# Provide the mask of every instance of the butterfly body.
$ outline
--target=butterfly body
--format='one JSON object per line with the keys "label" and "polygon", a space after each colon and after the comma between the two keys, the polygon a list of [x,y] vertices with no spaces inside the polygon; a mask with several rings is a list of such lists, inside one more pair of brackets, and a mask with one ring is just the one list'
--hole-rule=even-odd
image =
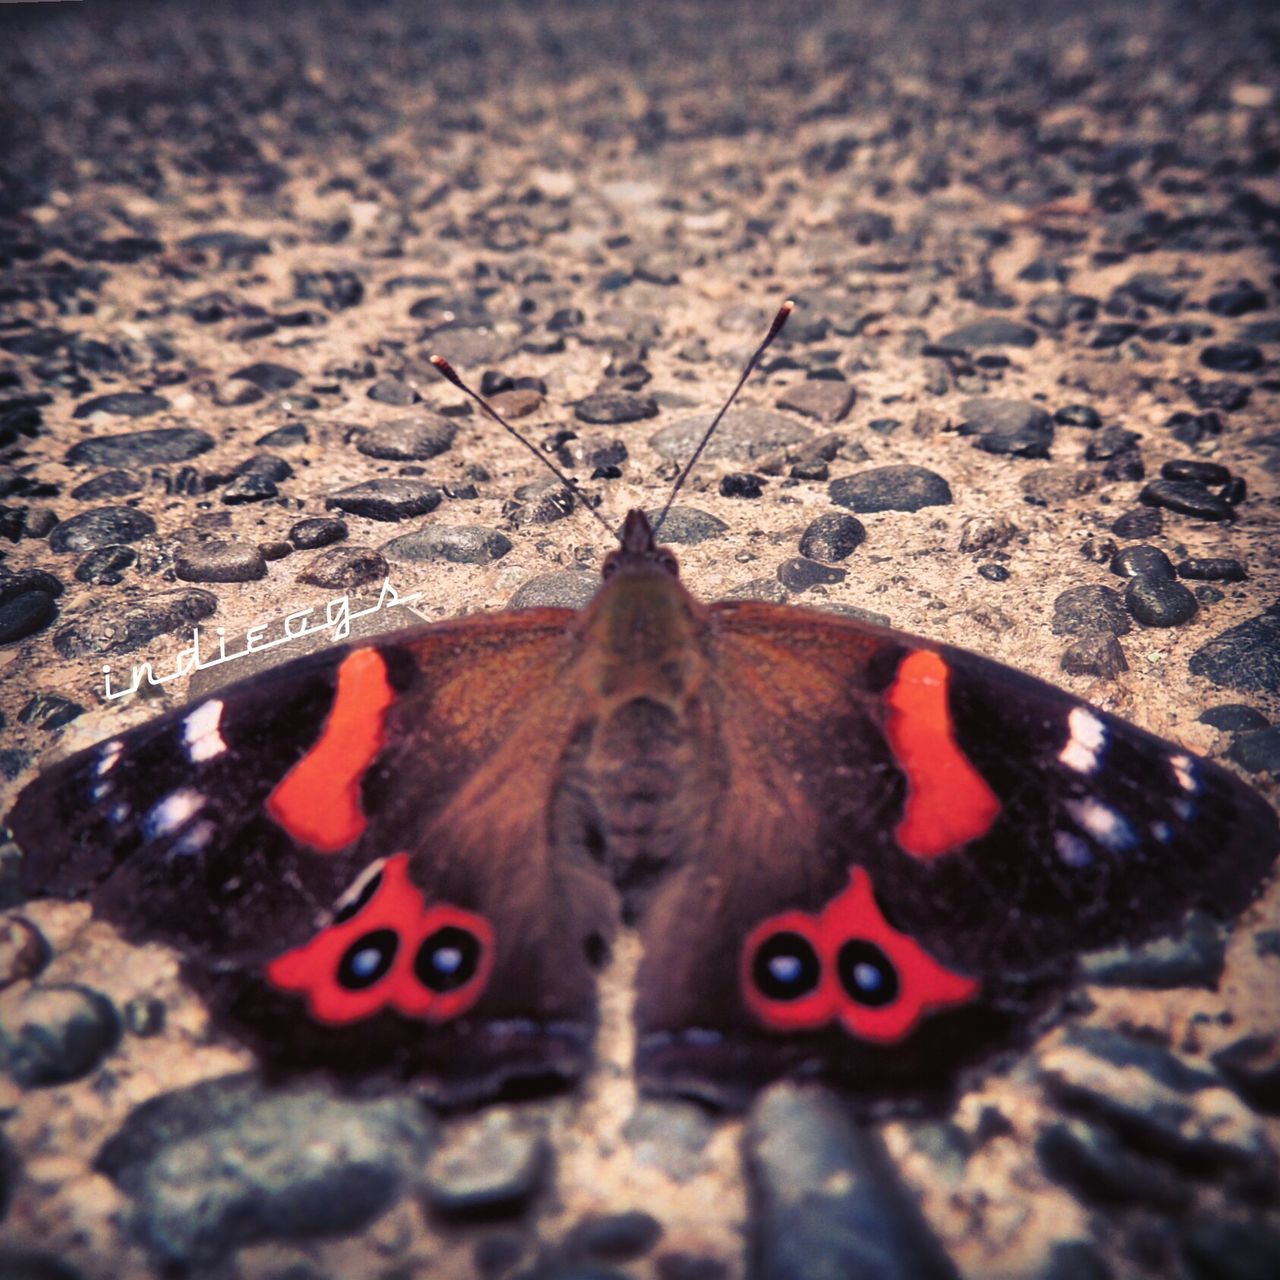
{"label": "butterfly body", "polygon": [[846,618],[760,603],[695,601],[641,513],[632,512],[589,607],[474,616],[311,655],[196,702],[53,767],[25,789],[11,815],[32,891],[84,895],[129,938],[175,945],[216,1019],[277,1068],[413,1079],[442,1100],[460,1101],[577,1078],[592,1055],[598,973],[620,928],[636,929],[644,953],[636,980],[637,1072],[644,1088],[737,1103],[777,1074],[819,1074],[841,1080],[869,1102],[947,1092],[959,1070],[1030,1034],[1036,1015],[1071,983],[1081,950],[1166,934],[1192,906],[1229,918],[1256,895],[1280,844],[1271,806],[1227,772],[1040,682],[968,653]]}

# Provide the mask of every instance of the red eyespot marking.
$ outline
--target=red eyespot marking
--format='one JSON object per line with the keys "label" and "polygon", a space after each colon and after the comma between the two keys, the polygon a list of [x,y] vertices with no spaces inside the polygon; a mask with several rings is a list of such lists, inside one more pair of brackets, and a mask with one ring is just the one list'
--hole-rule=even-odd
{"label": "red eyespot marking", "polygon": [[748,937],[740,957],[740,984],[748,1007],[765,1026],[781,1031],[809,1029],[824,1025],[835,1017],[838,1000],[832,967],[823,961],[823,949],[817,918],[795,910],[768,919],[755,928]]}
{"label": "red eyespot marking", "polygon": [[929,1010],[969,1001],[979,990],[979,982],[949,970],[931,957],[913,938],[894,929],[885,919],[875,901],[870,877],[864,869],[854,868],[849,887],[826,907],[819,920],[824,945],[835,971],[839,1020],[847,1031],[862,1039],[885,1043],[903,1039]]}
{"label": "red eyespot marking", "polygon": [[886,731],[894,754],[907,776],[908,788],[904,815],[894,833],[905,852],[924,859],[944,854],[988,832],[1001,809],[999,800],[956,743],[948,699],[949,670],[943,658],[930,651],[916,651],[903,660],[886,698],[890,709]]}
{"label": "red eyespot marking", "polygon": [[268,814],[295,839],[325,853],[337,852],[362,835],[367,822],[360,805],[360,781],[383,745],[386,714],[395,699],[383,658],[372,648],[354,650],[339,666],[334,702],[318,741],[273,790],[266,803]]}
{"label": "red eyespot marking", "polygon": [[481,916],[445,905],[425,906],[423,896],[408,874],[408,854],[399,853],[386,860],[371,893],[366,889],[356,913],[326,928],[304,944],[270,961],[264,972],[276,988],[305,994],[312,1018],[336,1026],[359,1021],[387,1008],[434,1023],[452,1020],[471,1008],[482,995],[493,968],[494,936],[491,926]]}
{"label": "red eyespot marking", "polygon": [[913,939],[890,926],[875,903],[869,874],[857,867],[851,874],[850,885],[817,916],[792,911],[764,920],[748,937],[741,954],[740,981],[746,1005],[764,1026],[782,1032],[815,1029],[837,1020],[848,1033],[863,1040],[886,1044],[901,1040],[933,1009],[966,1002],[980,990],[979,982],[950,971],[929,956]]}

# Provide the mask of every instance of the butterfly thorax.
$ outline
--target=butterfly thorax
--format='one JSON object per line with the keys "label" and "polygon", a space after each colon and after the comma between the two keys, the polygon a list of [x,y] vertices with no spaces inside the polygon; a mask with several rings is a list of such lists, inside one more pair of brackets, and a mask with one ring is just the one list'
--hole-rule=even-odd
{"label": "butterfly thorax", "polygon": [[670,573],[643,570],[618,572],[605,582],[579,624],[578,677],[590,714],[579,727],[564,762],[556,836],[583,844],[590,856],[604,864],[634,911],[647,890],[684,861],[690,849],[700,847],[715,807],[707,801],[721,792],[716,759],[705,747],[716,739],[704,694],[707,665],[703,641],[707,626],[707,612]]}

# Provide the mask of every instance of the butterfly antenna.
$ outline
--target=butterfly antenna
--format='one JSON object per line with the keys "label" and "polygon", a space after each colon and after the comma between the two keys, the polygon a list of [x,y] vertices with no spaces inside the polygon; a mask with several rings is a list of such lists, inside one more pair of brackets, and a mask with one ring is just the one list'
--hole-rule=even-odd
{"label": "butterfly antenna", "polygon": [[438,354],[430,354],[429,360],[442,376],[476,402],[484,412],[538,459],[553,475],[571,491],[612,538],[618,536],[590,502],[575,480],[560,469],[524,435],[508,423],[504,417],[460,377],[448,361]]}
{"label": "butterfly antenna", "polygon": [[675,481],[666,503],[653,527],[655,537],[662,526],[678,494],[721,421],[733,403],[763,354],[781,331],[795,307],[794,301],[789,299],[784,302],[775,316],[766,335],[746,364],[734,389],[706,430],[696,448]]}

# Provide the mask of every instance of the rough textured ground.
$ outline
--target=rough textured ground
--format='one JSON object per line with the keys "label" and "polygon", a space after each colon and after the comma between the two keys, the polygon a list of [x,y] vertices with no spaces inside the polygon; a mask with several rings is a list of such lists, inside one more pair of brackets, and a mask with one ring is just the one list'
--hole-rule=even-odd
{"label": "rough textured ground", "polygon": [[[312,6],[74,5],[6,7],[0,171],[0,765],[12,793],[48,761],[183,701],[182,689],[107,703],[101,676],[147,658],[163,671],[197,621],[228,636],[389,576],[428,619],[534,601],[580,604],[607,544],[599,527],[426,363],[435,350],[490,390],[616,522],[630,506],[660,506],[692,431],[666,429],[713,411],[783,297],[798,310],[679,504],[724,522],[699,542],[671,527],[691,589],[863,611],[1032,671],[1201,753],[1230,756],[1272,797],[1280,770],[1280,627],[1263,616],[1280,586],[1280,73],[1280,22],[1267,5],[709,4],[648,5]],[[251,1066],[244,1052],[211,1035],[169,952],[125,946],[77,904],[15,902],[12,845],[0,865],[8,904],[0,1011],[10,1076],[0,1087],[0,1275],[122,1277],[164,1267],[226,1277],[515,1275],[688,1277],[866,1275],[1259,1277],[1280,1274],[1278,894],[1262,898],[1228,939],[1189,933],[1139,974],[1089,987],[1074,1026],[972,1085],[947,1116],[882,1125],[885,1166],[826,1095],[779,1089],[743,1123],[638,1100],[627,1074],[627,948],[613,963],[599,1069],[577,1095],[435,1122],[407,1098],[356,1107],[230,1083],[172,1104],[187,1118],[166,1129],[140,1103]],[[866,539],[843,557],[790,566],[812,521],[840,511],[841,480],[898,464],[945,478],[951,500],[908,511],[874,475],[856,512]],[[1137,546],[1244,565],[1214,579],[1143,574],[1136,595],[1111,558]],[[1208,471],[1175,511],[1144,489],[1176,460],[1221,464],[1244,488]],[[47,1072],[14,1066],[21,1026],[34,1026]],[[346,536],[323,548],[295,525],[341,518]],[[344,489],[383,481],[377,520]],[[443,559],[432,529],[472,527]],[[127,1122],[138,1146],[102,1148]]]}

